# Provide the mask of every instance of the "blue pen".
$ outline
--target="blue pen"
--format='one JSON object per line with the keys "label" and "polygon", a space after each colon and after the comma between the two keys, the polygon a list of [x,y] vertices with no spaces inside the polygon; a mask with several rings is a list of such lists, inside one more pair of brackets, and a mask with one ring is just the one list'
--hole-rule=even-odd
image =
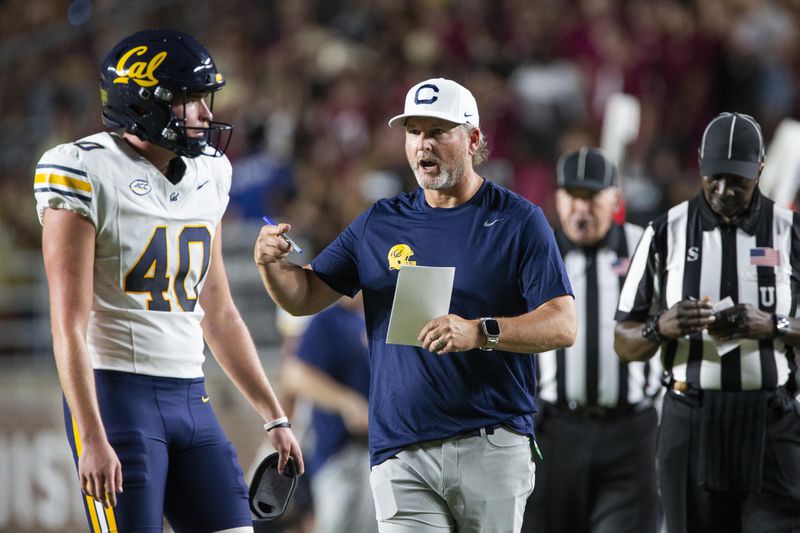
{"label": "blue pen", "polygon": [[[293,250],[298,253],[302,253],[302,249],[286,234],[282,234],[281,237],[289,243]],[[270,225],[277,226],[268,216],[264,215],[262,218],[264,222]]]}

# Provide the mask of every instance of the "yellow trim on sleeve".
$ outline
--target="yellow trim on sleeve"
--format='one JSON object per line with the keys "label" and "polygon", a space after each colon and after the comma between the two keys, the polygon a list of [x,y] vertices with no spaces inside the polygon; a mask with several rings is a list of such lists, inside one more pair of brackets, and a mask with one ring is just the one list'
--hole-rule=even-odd
{"label": "yellow trim on sleeve", "polygon": [[47,173],[36,173],[34,183],[37,184],[47,183],[51,184],[60,185],[87,192],[92,192],[92,187],[90,183],[74,178],[57,174]]}

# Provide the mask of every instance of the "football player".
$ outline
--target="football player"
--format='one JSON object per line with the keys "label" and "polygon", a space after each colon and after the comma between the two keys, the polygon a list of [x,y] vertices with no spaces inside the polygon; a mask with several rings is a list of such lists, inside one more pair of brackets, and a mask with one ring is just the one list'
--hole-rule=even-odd
{"label": "football player", "polygon": [[190,35],[170,30],[146,30],[127,37],[114,47],[101,64],[102,117],[108,130],[46,151],[36,168],[34,189],[43,230],[43,254],[49,285],[54,353],[64,396],[65,421],[92,531],[161,531],[164,516],[176,531],[253,531],[246,488],[235,450],[217,421],[203,380],[204,340],[223,369],[264,420],[271,445],[280,453],[280,471],[291,455],[302,473],[303,458],[283,411],[260,364],[254,344],[232,300],[221,253],[220,222],[228,201],[232,167],[224,154],[233,126],[212,120],[213,96],[225,83],[208,51]]}

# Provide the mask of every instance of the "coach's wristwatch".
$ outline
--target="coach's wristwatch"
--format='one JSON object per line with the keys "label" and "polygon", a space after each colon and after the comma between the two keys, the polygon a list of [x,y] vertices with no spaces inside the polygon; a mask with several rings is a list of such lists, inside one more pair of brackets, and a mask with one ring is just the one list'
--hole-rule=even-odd
{"label": "coach's wristwatch", "polygon": [[661,335],[658,325],[660,314],[658,315],[649,316],[646,321],[641,333],[643,337],[652,342],[659,345],[663,343],[665,339]]}
{"label": "coach's wristwatch", "polygon": [[782,337],[789,332],[790,326],[789,319],[785,316],[776,314],[773,315],[774,327],[774,335],[779,338]]}
{"label": "coach's wristwatch", "polygon": [[499,323],[496,319],[489,317],[481,317],[481,324],[482,330],[486,338],[486,342],[480,349],[484,351],[492,351],[499,341],[500,335],[500,330]]}

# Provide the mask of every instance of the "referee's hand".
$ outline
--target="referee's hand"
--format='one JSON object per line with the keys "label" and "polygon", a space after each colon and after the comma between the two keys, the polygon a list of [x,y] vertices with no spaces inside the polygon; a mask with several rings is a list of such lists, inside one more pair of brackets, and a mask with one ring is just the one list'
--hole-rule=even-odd
{"label": "referee's hand", "polygon": [[684,299],[674,305],[660,316],[658,324],[659,328],[659,332],[662,337],[673,338],[681,337],[691,333],[700,332],[706,329],[714,322],[715,318],[712,303],[707,299],[700,300],[688,299]]}
{"label": "referee's hand", "polygon": [[771,315],[749,304],[737,304],[718,313],[717,320],[708,327],[708,333],[721,341],[736,339],[771,339],[774,335],[774,323]]}

